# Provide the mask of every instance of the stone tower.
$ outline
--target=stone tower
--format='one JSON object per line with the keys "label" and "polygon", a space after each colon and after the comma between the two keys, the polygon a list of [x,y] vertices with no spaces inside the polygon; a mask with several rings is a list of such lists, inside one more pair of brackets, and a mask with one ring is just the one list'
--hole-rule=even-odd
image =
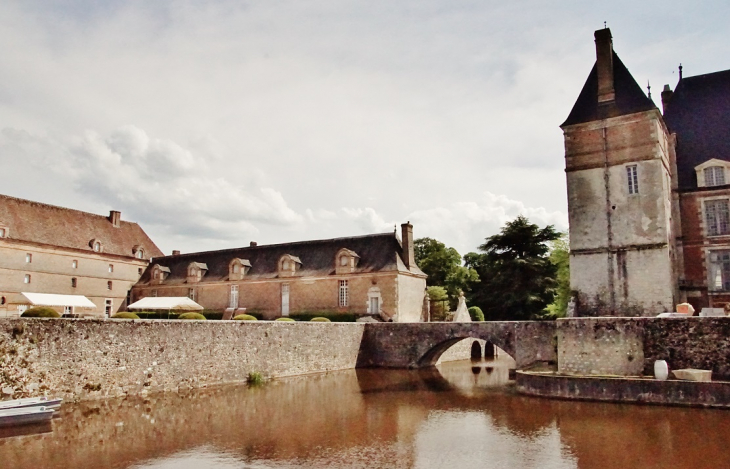
{"label": "stone tower", "polygon": [[571,288],[574,292],[577,316],[632,316],[651,315],[675,309],[675,287],[672,206],[672,169],[674,164],[671,139],[660,112],[639,86],[613,50],[611,31],[606,28],[595,32],[596,62],[567,120],[561,125],[564,135],[569,214]]}

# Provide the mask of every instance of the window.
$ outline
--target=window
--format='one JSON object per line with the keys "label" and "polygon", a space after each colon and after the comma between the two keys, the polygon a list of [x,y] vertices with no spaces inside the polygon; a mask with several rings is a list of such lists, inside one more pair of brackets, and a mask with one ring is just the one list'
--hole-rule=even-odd
{"label": "window", "polygon": [[108,281],[107,284],[107,288],[108,290],[112,290],[113,286],[112,281]]}
{"label": "window", "polygon": [[188,291],[188,298],[194,301],[195,301],[195,289],[191,288],[189,288]]}
{"label": "window", "polygon": [[24,283],[26,284],[30,284],[31,282],[31,275],[29,274],[25,274],[24,279]]}
{"label": "window", "polygon": [[730,291],[730,251],[715,251],[710,253],[710,268],[707,270],[710,276],[709,287],[710,290],[719,291]]}
{"label": "window", "polygon": [[341,256],[340,259],[340,265],[343,266],[347,266],[348,264],[348,257],[346,256]]}
{"label": "window", "polygon": [[247,273],[251,267],[250,261],[246,259],[234,258],[229,263],[229,280],[235,281],[236,280],[242,280]]}
{"label": "window", "polygon": [[705,186],[713,186],[724,185],[725,183],[724,168],[721,166],[710,166],[712,167],[705,168],[704,171]]}
{"label": "window", "polygon": [[73,307],[71,306],[64,306],[64,315],[73,314]]}
{"label": "window", "polygon": [[114,268],[113,264],[109,264],[108,267],[108,271],[109,273],[113,273],[114,269]]}
{"label": "window", "polygon": [[229,308],[236,309],[238,308],[239,298],[239,286],[237,285],[232,285],[231,284],[230,289]]}
{"label": "window", "polygon": [[31,263],[32,261],[32,254],[28,253],[26,253],[25,260],[26,263]]}
{"label": "window", "polygon": [[348,280],[339,280],[339,307],[348,307]]}
{"label": "window", "polygon": [[143,269],[142,268],[138,268],[138,276],[141,276],[143,272]]}
{"label": "window", "polygon": [[107,298],[106,300],[105,298],[105,315],[106,317],[110,317],[113,313],[113,299],[111,299]]}
{"label": "window", "polygon": [[77,278],[71,278],[71,286],[72,288],[76,288],[77,286]]}
{"label": "window", "polygon": [[728,199],[721,199],[717,200],[706,200],[704,203],[705,207],[706,229],[707,235],[710,236],[725,235],[730,233],[730,209],[728,205]]}
{"label": "window", "polygon": [[137,250],[135,254],[136,258],[140,259],[144,259],[144,249],[141,248]]}
{"label": "window", "polygon": [[631,194],[638,194],[639,192],[638,184],[637,165],[630,165],[626,166],[628,183],[628,192],[631,196]]}
{"label": "window", "polygon": [[72,267],[73,269],[77,269],[78,267],[78,262],[77,260],[73,260],[72,263]]}
{"label": "window", "polygon": [[6,237],[7,229],[3,227],[0,227],[0,238],[4,238]]}
{"label": "window", "polygon": [[157,297],[158,295],[158,290],[154,289],[153,291],[152,289],[151,296],[153,297]]}
{"label": "window", "polygon": [[99,241],[95,241],[92,246],[94,252],[101,252],[101,244]]}
{"label": "window", "polygon": [[382,298],[380,290],[378,286],[374,286],[369,289],[368,294],[368,301],[367,306],[369,314],[377,314],[381,312],[380,307],[381,309]]}

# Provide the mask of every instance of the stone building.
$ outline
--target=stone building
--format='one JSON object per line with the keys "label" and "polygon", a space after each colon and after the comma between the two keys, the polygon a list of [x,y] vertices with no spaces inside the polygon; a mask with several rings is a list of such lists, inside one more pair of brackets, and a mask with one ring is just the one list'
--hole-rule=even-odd
{"label": "stone building", "polygon": [[138,224],[121,220],[121,212],[111,211],[108,217],[7,196],[0,195],[0,316],[18,315],[30,305],[23,293],[39,293],[63,295],[79,295],[87,297],[96,307],[74,312],[72,306],[55,305],[59,312],[107,316],[125,307],[129,290],[139,278],[151,258],[163,255]]}
{"label": "stone building", "polygon": [[187,296],[206,308],[236,314],[245,312],[258,313],[267,319],[303,312],[345,312],[365,315],[370,314],[398,322],[416,322],[421,320],[427,276],[415,264],[412,224],[402,224],[402,242],[392,233],[259,246],[254,242],[248,247],[206,252],[180,254],[154,259],[132,291],[133,302],[148,296]]}
{"label": "stone building", "polygon": [[667,84],[662,95],[663,115],[641,88],[613,49],[611,31],[606,28],[595,32],[596,62],[566,121],[561,126],[564,133],[570,231],[571,285],[578,315],[650,315],[673,310],[677,302],[690,301],[698,311],[703,307],[724,305],[730,298],[730,253],[730,186],[725,184],[725,172],[730,166],[730,144],[725,137],[730,129],[730,71],[685,78],[681,76],[674,93]]}

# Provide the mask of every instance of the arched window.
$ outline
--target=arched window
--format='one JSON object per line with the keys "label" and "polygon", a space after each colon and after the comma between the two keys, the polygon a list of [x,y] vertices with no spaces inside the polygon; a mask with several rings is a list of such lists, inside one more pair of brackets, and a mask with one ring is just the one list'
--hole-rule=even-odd
{"label": "arched window", "polygon": [[193,262],[189,264],[187,274],[187,279],[188,283],[195,283],[201,281],[202,277],[204,276],[208,269],[205,263]]}
{"label": "arched window", "polygon": [[301,266],[302,264],[301,260],[297,257],[289,254],[284,254],[286,255],[281,256],[279,260],[278,266],[279,276],[286,277],[294,275]]}
{"label": "arched window", "polygon": [[229,280],[241,280],[248,272],[251,267],[250,262],[246,259],[235,258],[230,261],[229,266]]}
{"label": "arched window", "polygon": [[132,252],[135,258],[140,259],[144,259],[145,257],[145,250],[143,246],[139,245],[135,245],[132,249]]}

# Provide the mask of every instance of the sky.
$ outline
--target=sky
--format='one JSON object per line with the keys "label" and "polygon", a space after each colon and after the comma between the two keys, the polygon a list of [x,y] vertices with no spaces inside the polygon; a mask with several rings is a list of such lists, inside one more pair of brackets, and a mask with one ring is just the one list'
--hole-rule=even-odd
{"label": "sky", "polygon": [[3,0],[0,9],[0,193],[100,214],[119,209],[123,220],[138,222],[165,254],[246,246],[251,241],[268,244],[388,232],[410,220],[416,237],[433,237],[466,255],[520,214],[537,224],[567,231],[567,204],[561,123],[565,120],[595,60],[593,31],[609,25],[617,52],[642,87],[650,81],[656,105],[663,85],[676,86],[679,62],[688,76],[729,69],[730,2],[643,1],[343,0],[169,1]]}

